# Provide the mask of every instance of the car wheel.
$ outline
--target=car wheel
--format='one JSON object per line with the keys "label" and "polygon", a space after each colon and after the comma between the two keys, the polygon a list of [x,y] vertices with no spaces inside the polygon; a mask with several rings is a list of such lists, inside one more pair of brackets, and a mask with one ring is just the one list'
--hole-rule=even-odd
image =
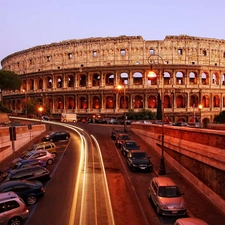
{"label": "car wheel", "polygon": [[32,205],[36,203],[37,202],[37,198],[34,196],[32,195],[28,197],[26,201],[28,205]]}
{"label": "car wheel", "polygon": [[47,165],[49,165],[53,164],[53,159],[48,159],[47,161]]}
{"label": "car wheel", "polygon": [[21,225],[22,223],[22,219],[19,217],[14,217],[10,219],[7,225]]}

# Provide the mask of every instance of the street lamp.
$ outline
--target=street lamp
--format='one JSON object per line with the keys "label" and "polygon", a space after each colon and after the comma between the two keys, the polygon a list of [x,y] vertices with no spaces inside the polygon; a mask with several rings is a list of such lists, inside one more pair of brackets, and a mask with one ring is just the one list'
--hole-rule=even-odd
{"label": "street lamp", "polygon": [[23,89],[23,91],[25,95],[25,105],[26,103],[25,108],[25,115],[27,118],[27,93],[25,89]]}
{"label": "street lamp", "polygon": [[126,123],[126,119],[125,106],[126,93],[125,90],[125,83],[122,87],[122,85],[118,85],[117,88],[118,90],[122,90],[123,89],[124,90],[123,97],[123,102],[124,116],[124,133],[127,133]]}
{"label": "street lamp", "polygon": [[[160,71],[160,79],[162,76],[162,87],[161,94],[162,98],[161,102],[162,116],[162,137],[161,152],[160,167],[158,173],[160,175],[166,175],[166,172],[164,158],[164,73],[163,75],[161,68]],[[148,77],[155,77],[156,75],[152,70],[153,66],[157,64],[159,65],[164,64],[164,60],[163,59],[160,55],[154,54],[153,54],[149,56],[148,61],[151,67],[151,71],[148,73]],[[159,58],[162,62],[163,63],[159,63]],[[158,59],[156,63],[156,58]]]}
{"label": "street lamp", "polygon": [[41,105],[38,109],[40,118],[41,121],[41,116],[43,111],[43,107]]}
{"label": "street lamp", "polygon": [[201,120],[202,120],[201,115],[201,111],[203,107],[200,103],[198,107],[200,111],[200,127],[202,127],[201,124],[202,123]]}

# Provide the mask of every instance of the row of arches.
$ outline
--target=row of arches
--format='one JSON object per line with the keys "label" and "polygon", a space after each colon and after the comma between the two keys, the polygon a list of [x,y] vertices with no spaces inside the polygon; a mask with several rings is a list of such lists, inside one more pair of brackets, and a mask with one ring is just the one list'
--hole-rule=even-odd
{"label": "row of arches", "polygon": [[[37,97],[38,104],[48,107],[53,113],[58,110],[93,109],[97,109],[101,110],[108,109],[122,109],[126,110],[131,109],[156,109],[159,103],[159,97],[155,94],[136,94],[136,95],[127,93],[126,95],[121,94],[99,95],[101,94],[91,95],[84,94],[82,95],[60,95],[41,97]],[[212,98],[208,95],[204,95],[201,97],[195,94],[193,94],[188,97],[187,93],[176,94],[170,93],[172,94],[164,94],[164,108],[172,109],[187,108],[194,108],[201,104],[204,108],[215,107],[225,107],[225,97],[222,98],[222,102],[219,95],[214,95]],[[27,101],[33,98],[28,96],[27,98],[13,99],[9,99],[5,100],[5,104],[12,110],[22,110],[25,106]]]}
{"label": "row of arches", "polygon": [[205,71],[200,74],[199,75],[196,71],[192,71],[186,74],[185,71],[165,71],[164,69],[163,75],[161,75],[159,70],[155,70],[151,75],[149,69],[141,72],[134,72],[126,73],[128,72],[114,73],[92,73],[62,74],[48,75],[32,77],[22,76],[22,85],[21,89],[27,91],[34,90],[32,91],[38,90],[58,88],[69,88],[90,87],[113,86],[118,84],[137,85],[144,85],[148,86],[153,85],[157,85],[161,78],[164,85],[199,85],[197,84],[206,85],[225,85],[225,73],[214,72],[211,74]]}

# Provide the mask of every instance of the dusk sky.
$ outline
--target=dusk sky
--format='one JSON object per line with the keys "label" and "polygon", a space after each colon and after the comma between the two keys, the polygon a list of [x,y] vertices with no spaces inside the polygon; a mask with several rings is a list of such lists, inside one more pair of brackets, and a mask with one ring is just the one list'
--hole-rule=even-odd
{"label": "dusk sky", "polygon": [[0,18],[1,23],[0,30],[0,60],[13,53],[40,45],[49,44],[53,42],[58,42],[71,39],[78,39],[94,37],[116,37],[121,35],[132,36],[141,36],[146,40],[162,40],[168,35],[177,35],[184,34],[192,36],[213,38],[220,39],[225,39],[225,21],[224,16],[225,4],[225,0],[140,0],[136,1],[132,0],[115,0],[111,1],[99,0],[53,0],[19,0],[2,0],[0,5],[1,9]]}

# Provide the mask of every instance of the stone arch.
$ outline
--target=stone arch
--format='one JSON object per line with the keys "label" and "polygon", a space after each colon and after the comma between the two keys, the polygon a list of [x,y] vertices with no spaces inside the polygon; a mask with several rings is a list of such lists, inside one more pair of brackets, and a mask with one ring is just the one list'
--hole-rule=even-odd
{"label": "stone arch", "polygon": [[114,97],[112,96],[106,96],[106,109],[113,109],[114,107]]}
{"label": "stone arch", "polygon": [[75,109],[75,104],[74,97],[68,96],[66,99],[66,109]]}
{"label": "stone arch", "polygon": [[142,85],[143,83],[143,74],[140,72],[137,72],[133,73],[133,84],[136,85]]}
{"label": "stone arch", "polygon": [[112,73],[106,73],[105,76],[105,84],[108,85],[114,85],[115,75]]}
{"label": "stone arch", "polygon": [[170,96],[168,95],[164,95],[164,108],[172,108],[172,101]]}
{"label": "stone arch", "polygon": [[192,85],[198,84],[197,83],[197,74],[194,72],[190,72],[189,75],[189,84]]}
{"label": "stone arch", "polygon": [[170,85],[171,83],[171,74],[167,71],[165,71],[164,74],[164,85]]}
{"label": "stone arch", "polygon": [[143,97],[140,95],[136,95],[133,100],[133,108],[143,108]]}
{"label": "stone arch", "polygon": [[64,103],[63,98],[60,96],[59,96],[55,98],[55,108],[59,110],[59,109],[63,109]]}
{"label": "stone arch", "polygon": [[101,105],[100,97],[98,96],[93,96],[92,101],[92,108],[95,109],[100,109]]}
{"label": "stone arch", "polygon": [[100,78],[101,78],[100,74],[96,73],[95,72],[92,76],[92,86],[100,86]]}
{"label": "stone arch", "polygon": [[209,83],[209,74],[207,72],[203,72],[201,75],[201,81],[202,85],[208,85]]}
{"label": "stone arch", "polygon": [[122,72],[121,74],[120,72],[119,79],[119,84],[128,84],[129,80],[129,76],[128,73],[124,72]]}
{"label": "stone arch", "polygon": [[82,109],[87,109],[88,107],[88,102],[86,97],[82,96],[80,98],[79,104],[79,108]]}
{"label": "stone arch", "polygon": [[69,87],[73,87],[74,85],[74,75],[68,75],[67,80],[67,86]]}
{"label": "stone arch", "polygon": [[178,72],[177,71],[175,75],[176,77],[176,84],[179,85],[184,85],[184,76],[183,72],[179,71]]}
{"label": "stone arch", "polygon": [[219,95],[215,95],[214,97],[213,95],[213,107],[220,107],[220,99]]}
{"label": "stone arch", "polygon": [[204,95],[202,98],[202,104],[204,108],[209,108],[210,104],[210,100],[209,102],[210,99],[208,95]]}
{"label": "stone arch", "polygon": [[185,100],[183,96],[182,95],[178,95],[176,98],[176,104],[177,108],[185,108]]}
{"label": "stone arch", "polygon": [[128,97],[126,96],[120,96],[119,101],[120,110],[121,109],[128,109]]}
{"label": "stone arch", "polygon": [[151,94],[148,98],[148,108],[157,108],[157,100],[156,96],[152,95]]}
{"label": "stone arch", "polygon": [[79,79],[79,83],[80,87],[86,87],[87,85],[87,76],[84,74],[80,74]]}
{"label": "stone arch", "polygon": [[192,108],[197,107],[198,107],[199,103],[199,99],[197,95],[196,94],[192,94],[190,97],[190,107],[194,107]]}

